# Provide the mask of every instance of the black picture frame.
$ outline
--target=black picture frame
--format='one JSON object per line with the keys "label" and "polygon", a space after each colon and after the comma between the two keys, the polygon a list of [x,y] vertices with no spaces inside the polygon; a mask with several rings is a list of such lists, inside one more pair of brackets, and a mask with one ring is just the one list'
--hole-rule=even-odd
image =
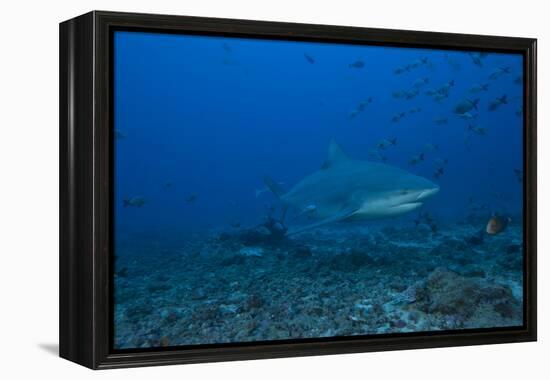
{"label": "black picture frame", "polygon": [[[90,368],[96,369],[283,357],[453,346],[535,341],[537,336],[536,245],[536,39],[394,30],[193,17],[93,11],[60,24],[60,317],[60,356]],[[112,245],[113,151],[112,84],[112,36],[114,30],[131,30],[235,36],[270,39],[284,39],[392,46],[402,46],[462,50],[466,49],[519,53],[523,55],[524,105],[524,326],[516,328],[397,334],[360,337],[231,344],[185,348],[149,349],[119,352],[113,351],[111,342],[113,277]]]}

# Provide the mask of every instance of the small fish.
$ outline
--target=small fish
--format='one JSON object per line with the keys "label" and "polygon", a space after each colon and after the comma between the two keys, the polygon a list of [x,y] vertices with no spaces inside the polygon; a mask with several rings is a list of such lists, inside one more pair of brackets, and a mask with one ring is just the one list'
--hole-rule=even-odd
{"label": "small fish", "polygon": [[429,95],[429,96],[433,96],[434,100],[439,102],[440,101],[448,97],[450,90],[454,85],[454,80],[451,80],[444,85],[436,89],[432,92],[429,93],[433,95]]}
{"label": "small fish", "polygon": [[360,69],[364,67],[365,65],[365,64],[362,60],[358,60],[353,63],[348,65],[349,68],[353,68]]}
{"label": "small fish", "polygon": [[459,117],[465,120],[473,120],[477,118],[478,117],[478,113],[475,113],[473,114],[469,112],[466,112],[462,114],[455,114]]}
{"label": "small fish", "polygon": [[437,94],[437,90],[433,88],[430,88],[425,91],[425,95],[429,96],[433,96]]}
{"label": "small fish", "polygon": [[416,227],[421,224],[424,220],[424,216],[423,213],[419,213],[419,214],[413,221],[415,225],[415,227]]}
{"label": "small fish", "polygon": [[433,175],[435,177],[433,178],[439,179],[444,173],[444,168],[442,167],[440,167],[436,169]]}
{"label": "small fish", "polygon": [[383,162],[387,162],[387,157],[382,155],[376,150],[370,150],[368,153],[369,158]]}
{"label": "small fish", "polygon": [[487,234],[492,235],[496,235],[505,231],[508,225],[512,220],[510,217],[505,216],[501,216],[497,214],[496,214],[491,217],[491,218],[487,224],[486,229]]}
{"label": "small fish", "polygon": [[425,57],[421,57],[423,58],[416,59],[411,62],[407,65],[410,69],[415,69],[421,66],[422,65],[427,65],[428,63],[428,59]]}
{"label": "small fish", "polygon": [[421,111],[421,107],[412,107],[409,111],[410,115],[411,114],[417,113]]}
{"label": "small fish", "polygon": [[519,75],[514,79],[513,83],[517,85],[519,85],[523,84],[523,77],[520,75]]}
{"label": "small fish", "polygon": [[470,124],[468,127],[468,131],[470,131],[476,134],[481,135],[481,136],[486,135],[487,132],[485,128],[475,126],[475,125]]}
{"label": "small fish", "polygon": [[394,114],[394,115],[391,120],[393,122],[398,122],[405,116],[405,112],[401,112]]}
{"label": "small fish", "polygon": [[412,157],[409,161],[409,165],[415,165],[421,162],[422,161],[424,161],[424,153],[419,153],[421,154]]}
{"label": "small fish", "polygon": [[455,81],[453,80],[449,80],[446,84],[438,88],[437,91],[438,93],[447,94],[447,96],[449,92],[452,87],[454,87]]}
{"label": "small fish", "polygon": [[133,207],[140,208],[146,204],[147,200],[143,197],[139,196],[135,196],[128,199],[124,199],[123,202],[123,207]]}
{"label": "small fish", "polygon": [[456,105],[454,109],[454,113],[459,114],[463,114],[473,109],[477,109],[477,104],[479,103],[479,99],[470,100],[470,99],[465,98]]}
{"label": "small fish", "polygon": [[427,212],[422,213],[422,212],[418,214],[418,215],[414,220],[415,227],[417,227],[422,224],[424,224],[428,226],[432,232],[432,233],[436,233],[437,231],[437,225],[433,217]]}
{"label": "small fish", "polygon": [[523,108],[524,107],[520,106],[516,109],[515,114],[516,116],[521,118],[523,114]]}
{"label": "small fish", "polygon": [[392,146],[396,146],[397,142],[397,138],[394,138],[390,139],[386,139],[380,140],[377,144],[377,148],[381,149],[385,149],[388,147]]}
{"label": "small fish", "polygon": [[406,67],[404,66],[400,66],[395,69],[394,69],[393,73],[398,75],[404,73],[405,71],[409,71],[410,70]]}
{"label": "small fish", "polygon": [[514,169],[514,173],[518,182],[523,183],[523,170],[518,169]]}
{"label": "small fish", "polygon": [[440,116],[433,119],[433,120],[436,125],[446,125],[448,122],[448,118],[443,116]]}
{"label": "small fish", "polygon": [[447,158],[443,159],[441,158],[437,158],[433,161],[435,162],[437,166],[442,167],[447,165],[448,164],[448,160]]}
{"label": "small fish", "polygon": [[482,63],[481,59],[477,56],[474,55],[474,53],[468,53],[470,56],[474,64],[475,64],[481,67],[483,66]]}
{"label": "small fish", "polygon": [[173,186],[173,182],[171,181],[167,181],[163,184],[163,188],[166,189],[168,189],[172,187]]}
{"label": "small fish", "polygon": [[185,201],[188,203],[192,203],[196,201],[198,197],[198,194],[194,193],[191,194],[185,198]]}
{"label": "small fish", "polygon": [[424,145],[424,151],[427,152],[439,150],[439,146],[435,144],[428,143]]}
{"label": "small fish", "polygon": [[232,49],[229,44],[225,43],[223,43],[222,46],[224,50],[228,53],[231,53],[232,51]]}
{"label": "small fish", "polygon": [[406,94],[404,91],[395,91],[393,92],[392,93],[392,97],[398,99],[404,98]]}
{"label": "small fish", "polygon": [[306,59],[308,63],[313,64],[315,63],[315,59],[309,55],[308,54],[304,54],[304,58]]}
{"label": "small fish", "polygon": [[425,78],[420,78],[414,81],[413,83],[413,87],[415,88],[419,88],[429,83],[429,78],[427,77],[423,77]]}
{"label": "small fish", "polygon": [[405,93],[405,98],[408,100],[415,98],[419,93],[419,90],[417,89],[413,89],[415,90],[407,91]]}
{"label": "small fish", "polygon": [[468,91],[473,94],[477,94],[483,92],[487,92],[489,88],[489,84],[487,83],[483,83],[485,84],[477,84],[470,87]]}
{"label": "small fish", "polygon": [[455,57],[450,56],[449,54],[445,54],[444,57],[445,61],[449,64],[454,71],[458,71],[461,69],[461,65],[460,64]]}
{"label": "small fish", "polygon": [[498,200],[502,200],[505,199],[505,195],[502,193],[497,191],[493,191],[491,194],[492,197]]}
{"label": "small fish", "polygon": [[483,59],[486,55],[486,53],[474,52],[469,52],[468,54],[472,60],[473,63],[478,66],[481,67],[483,66],[482,57]]}
{"label": "small fish", "polygon": [[358,115],[360,111],[356,110],[354,110],[348,113],[348,117],[349,119],[353,119]]}
{"label": "small fish", "polygon": [[500,97],[498,97],[490,102],[488,106],[488,110],[490,111],[494,111],[500,107],[501,105],[508,104],[508,102],[507,95],[505,94]]}
{"label": "small fish", "polygon": [[420,223],[425,222],[430,223],[434,221],[433,219],[427,211],[425,212],[420,212],[416,218],[414,219],[414,223],[417,227]]}
{"label": "small fish", "polygon": [[358,108],[359,111],[364,111],[367,106],[372,103],[373,98],[371,97],[370,97],[365,100],[359,103]]}
{"label": "small fish", "polygon": [[125,133],[124,133],[119,130],[115,130],[115,138],[118,139],[123,139],[127,137]]}
{"label": "small fish", "polygon": [[511,73],[511,71],[510,67],[506,66],[502,66],[504,67],[499,67],[493,70],[489,76],[489,79],[494,80],[495,80],[504,75],[507,74]]}

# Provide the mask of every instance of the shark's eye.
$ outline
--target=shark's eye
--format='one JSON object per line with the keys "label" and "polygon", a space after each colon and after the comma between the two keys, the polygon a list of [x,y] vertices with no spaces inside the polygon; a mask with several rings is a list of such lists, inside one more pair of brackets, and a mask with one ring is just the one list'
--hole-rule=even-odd
{"label": "shark's eye", "polygon": [[401,189],[401,194],[404,195],[408,194],[409,192],[409,190],[407,189],[403,189],[402,191]]}

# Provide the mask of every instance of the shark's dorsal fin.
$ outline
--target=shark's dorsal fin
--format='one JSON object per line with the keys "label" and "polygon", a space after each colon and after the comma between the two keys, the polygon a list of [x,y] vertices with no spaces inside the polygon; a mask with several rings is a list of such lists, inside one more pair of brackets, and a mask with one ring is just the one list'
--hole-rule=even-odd
{"label": "shark's dorsal fin", "polygon": [[321,168],[323,169],[327,169],[332,166],[341,162],[343,162],[349,159],[345,152],[342,149],[338,143],[333,139],[332,139],[329,144],[327,160],[324,162]]}
{"label": "shark's dorsal fin", "polygon": [[330,163],[335,163],[349,159],[345,152],[343,150],[337,142],[333,139],[332,139],[329,144],[328,155],[327,161],[332,162]]}

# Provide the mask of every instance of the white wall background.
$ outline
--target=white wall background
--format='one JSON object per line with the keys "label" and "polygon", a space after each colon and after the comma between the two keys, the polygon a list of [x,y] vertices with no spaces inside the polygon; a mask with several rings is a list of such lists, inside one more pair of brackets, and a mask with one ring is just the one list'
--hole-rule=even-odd
{"label": "white wall background", "polygon": [[[7,379],[30,378],[84,379],[93,377],[131,379],[283,379],[306,377],[312,379],[346,378],[455,379],[550,379],[548,313],[549,282],[544,277],[550,273],[546,252],[550,246],[549,215],[550,141],[544,122],[549,99],[545,90],[550,88],[547,46],[550,39],[549,12],[542,0],[491,1],[471,0],[444,1],[440,0],[361,1],[237,0],[112,0],[34,1],[15,0],[3,2],[0,29],[0,239],[0,377]],[[539,39],[539,263],[539,343],[534,343],[299,358],[93,372],[56,357],[58,329],[57,325],[58,247],[58,22],[95,9],[298,22],[433,31],[535,37]]]}

